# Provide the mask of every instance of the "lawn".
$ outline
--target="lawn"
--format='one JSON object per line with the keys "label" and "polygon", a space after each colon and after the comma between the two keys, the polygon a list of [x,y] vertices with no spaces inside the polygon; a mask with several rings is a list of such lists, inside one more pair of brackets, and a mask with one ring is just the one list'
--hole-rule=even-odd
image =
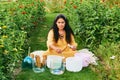
{"label": "lawn", "polygon": [[[93,71],[92,70],[90,66],[85,68],[84,68],[79,72],[70,72],[66,70],[65,70],[64,74],[57,76],[59,75],[55,75],[51,74],[48,68],[46,68],[44,72],[40,73],[35,73],[30,69],[24,69],[16,76],[16,80],[100,80],[99,75],[100,74],[98,74]],[[31,52],[37,50],[45,50],[47,49],[46,44],[46,39],[48,31],[50,28],[52,24],[52,22],[57,14],[58,13],[47,13],[46,16],[46,18],[43,24],[39,26],[38,26],[32,30],[30,35],[29,44],[31,48]]]}

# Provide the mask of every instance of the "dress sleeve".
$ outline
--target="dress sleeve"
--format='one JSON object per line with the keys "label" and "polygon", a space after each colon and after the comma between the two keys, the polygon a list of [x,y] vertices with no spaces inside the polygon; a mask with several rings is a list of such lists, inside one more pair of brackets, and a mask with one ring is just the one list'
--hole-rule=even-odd
{"label": "dress sleeve", "polygon": [[49,45],[56,43],[54,41],[54,39],[53,30],[50,30],[48,34],[47,41],[47,46],[49,49]]}
{"label": "dress sleeve", "polygon": [[73,35],[71,35],[71,45],[77,46],[77,43],[76,43]]}

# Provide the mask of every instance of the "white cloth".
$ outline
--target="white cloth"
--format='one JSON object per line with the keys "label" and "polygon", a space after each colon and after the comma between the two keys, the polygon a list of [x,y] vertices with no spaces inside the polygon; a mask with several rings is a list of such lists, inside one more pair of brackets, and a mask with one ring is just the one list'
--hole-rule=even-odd
{"label": "white cloth", "polygon": [[98,59],[92,52],[87,49],[84,49],[80,50],[74,55],[82,59],[82,63],[83,67],[86,67],[90,64],[97,65],[97,62],[96,62]]}

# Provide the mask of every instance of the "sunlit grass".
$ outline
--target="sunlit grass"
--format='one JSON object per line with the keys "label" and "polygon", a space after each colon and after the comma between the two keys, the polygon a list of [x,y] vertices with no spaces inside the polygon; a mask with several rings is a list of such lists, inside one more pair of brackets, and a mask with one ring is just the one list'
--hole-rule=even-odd
{"label": "sunlit grass", "polygon": [[88,67],[86,68],[85,68],[79,72],[74,73],[72,72],[65,71],[64,74],[60,75],[55,75],[51,74],[48,68],[46,69],[47,70],[42,73],[35,73],[31,70],[25,70],[20,73],[19,76],[18,75],[16,79],[19,80],[100,80],[98,76],[99,75],[95,73]]}

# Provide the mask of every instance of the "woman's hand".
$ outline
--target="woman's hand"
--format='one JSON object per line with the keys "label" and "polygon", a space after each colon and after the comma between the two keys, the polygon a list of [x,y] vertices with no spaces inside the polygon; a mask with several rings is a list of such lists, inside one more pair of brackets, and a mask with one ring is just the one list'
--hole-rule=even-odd
{"label": "woman's hand", "polygon": [[58,47],[57,47],[52,44],[49,46],[49,47],[56,51],[58,53],[62,53],[63,50]]}
{"label": "woman's hand", "polygon": [[60,48],[56,47],[53,49],[58,53],[62,53],[62,50]]}
{"label": "woman's hand", "polygon": [[72,46],[71,48],[74,52],[76,50],[76,46]]}
{"label": "woman's hand", "polygon": [[68,47],[72,49],[74,52],[76,50],[76,46],[75,46],[68,44]]}

